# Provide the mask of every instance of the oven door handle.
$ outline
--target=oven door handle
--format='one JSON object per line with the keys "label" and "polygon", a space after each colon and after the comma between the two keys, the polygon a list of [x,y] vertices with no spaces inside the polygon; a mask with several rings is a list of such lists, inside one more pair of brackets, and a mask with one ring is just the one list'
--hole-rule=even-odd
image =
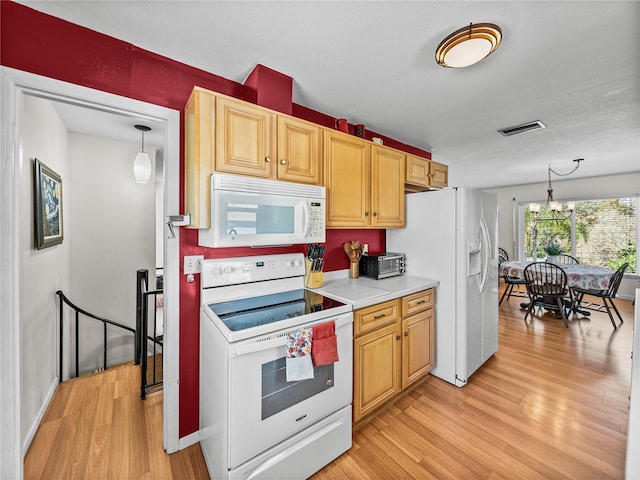
{"label": "oven door handle", "polygon": [[235,346],[235,352],[236,356],[263,351],[282,346],[283,347],[286,345],[288,336],[282,336],[260,341]]}
{"label": "oven door handle", "polygon": [[[238,356],[263,351],[282,346],[283,347],[287,344],[288,335],[282,335],[275,337],[260,341],[255,341],[250,343],[242,344],[235,346],[235,356]],[[343,326],[347,324],[351,324],[353,321],[353,316],[350,314],[346,314],[338,317],[326,319],[326,321],[335,320],[335,328],[336,334],[339,334],[338,330]],[[352,335],[350,331],[348,335]]]}

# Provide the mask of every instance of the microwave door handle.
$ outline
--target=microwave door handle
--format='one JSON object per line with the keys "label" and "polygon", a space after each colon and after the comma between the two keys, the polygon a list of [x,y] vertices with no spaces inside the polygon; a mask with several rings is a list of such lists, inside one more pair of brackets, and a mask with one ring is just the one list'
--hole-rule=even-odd
{"label": "microwave door handle", "polygon": [[310,227],[310,211],[308,203],[305,201],[302,202],[302,206],[304,221],[304,225],[303,229],[302,236],[303,239],[307,237]]}

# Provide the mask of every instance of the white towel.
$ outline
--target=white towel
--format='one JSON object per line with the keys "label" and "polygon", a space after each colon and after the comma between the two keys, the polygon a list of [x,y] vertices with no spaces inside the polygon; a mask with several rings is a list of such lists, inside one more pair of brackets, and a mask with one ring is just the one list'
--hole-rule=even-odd
{"label": "white towel", "polygon": [[291,333],[288,337],[286,348],[286,378],[287,382],[296,381],[314,378],[314,373],[311,352],[313,333],[312,328],[304,328]]}

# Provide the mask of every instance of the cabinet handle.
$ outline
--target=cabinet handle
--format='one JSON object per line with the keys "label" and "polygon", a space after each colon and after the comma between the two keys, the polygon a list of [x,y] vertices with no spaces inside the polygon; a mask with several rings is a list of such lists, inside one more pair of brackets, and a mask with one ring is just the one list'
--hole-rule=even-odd
{"label": "cabinet handle", "polygon": [[368,217],[369,216],[369,212],[367,211],[365,211],[365,217]]}
{"label": "cabinet handle", "polygon": [[287,161],[285,159],[281,159],[280,162],[281,165],[286,165]]}
{"label": "cabinet handle", "polygon": [[265,161],[266,163],[270,163],[271,162],[271,158],[267,156],[266,158],[265,156]]}
{"label": "cabinet handle", "polygon": [[377,212],[373,212],[373,215],[374,217],[378,215]]}
{"label": "cabinet handle", "polygon": [[421,300],[417,302],[417,305],[421,305],[421,304],[425,303],[425,300]]}
{"label": "cabinet handle", "polygon": [[374,315],[374,320],[375,320],[386,317],[386,314],[382,313],[384,314],[382,314],[375,316]]}
{"label": "cabinet handle", "polygon": [[398,334],[396,337],[396,340],[400,340],[401,338],[400,334],[399,336]]}
{"label": "cabinet handle", "polygon": [[408,337],[409,333],[408,335],[408,331],[405,331],[404,334],[405,337]]}

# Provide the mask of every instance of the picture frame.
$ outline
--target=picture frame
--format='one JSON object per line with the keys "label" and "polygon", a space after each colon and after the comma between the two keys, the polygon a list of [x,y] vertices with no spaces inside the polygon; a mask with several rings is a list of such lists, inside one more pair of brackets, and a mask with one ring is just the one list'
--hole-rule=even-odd
{"label": "picture frame", "polygon": [[36,158],[35,163],[34,188],[35,196],[35,226],[36,248],[39,250],[56,245],[61,244],[63,240],[62,179],[59,175]]}

